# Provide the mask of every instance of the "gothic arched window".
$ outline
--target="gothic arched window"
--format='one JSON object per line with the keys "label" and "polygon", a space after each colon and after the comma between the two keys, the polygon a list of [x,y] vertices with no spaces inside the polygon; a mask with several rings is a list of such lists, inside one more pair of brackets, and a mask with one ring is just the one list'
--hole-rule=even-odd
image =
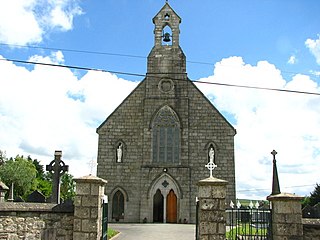
{"label": "gothic arched window", "polygon": [[118,221],[119,219],[123,219],[124,217],[124,197],[123,193],[119,190],[114,194],[112,201],[112,218]]}
{"label": "gothic arched window", "polygon": [[159,111],[153,121],[152,126],[152,154],[153,162],[166,163],[179,163],[180,153],[180,123],[178,118],[175,112],[168,106],[163,106]]}

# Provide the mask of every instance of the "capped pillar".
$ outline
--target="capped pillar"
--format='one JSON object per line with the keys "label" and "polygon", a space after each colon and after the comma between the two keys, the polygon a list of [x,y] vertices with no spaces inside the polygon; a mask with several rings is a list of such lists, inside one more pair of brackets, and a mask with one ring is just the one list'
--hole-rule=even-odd
{"label": "capped pillar", "polygon": [[100,240],[102,236],[102,206],[104,195],[104,189],[107,182],[106,180],[90,175],[75,179],[76,185],[76,195],[74,203],[75,208],[74,213],[74,220],[73,239],[82,240]]}
{"label": "capped pillar", "polygon": [[226,191],[228,182],[214,177],[213,178],[212,171],[218,166],[213,163],[213,159],[211,156],[209,163],[205,167],[210,171],[210,177],[199,181],[198,184],[198,208],[198,219],[199,229],[197,229],[197,233],[199,233],[199,239],[218,239],[225,240],[226,232]]}
{"label": "capped pillar", "polygon": [[272,194],[266,198],[271,202],[272,216],[272,232],[273,240],[293,239],[298,240],[303,240],[303,233],[302,216],[301,201],[303,198],[294,194],[288,193],[281,193],[275,156],[277,153],[274,149],[271,153],[273,156],[273,169],[272,190]]}

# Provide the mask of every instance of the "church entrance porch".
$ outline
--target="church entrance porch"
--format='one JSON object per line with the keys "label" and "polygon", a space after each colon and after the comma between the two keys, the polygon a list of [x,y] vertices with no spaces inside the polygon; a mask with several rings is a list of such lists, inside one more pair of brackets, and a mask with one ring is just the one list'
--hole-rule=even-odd
{"label": "church entrance porch", "polygon": [[173,190],[171,189],[167,195],[166,197],[166,201],[164,201],[164,197],[159,189],[158,189],[153,197],[153,222],[156,223],[164,223],[162,222],[169,223],[177,223],[177,197]]}
{"label": "church entrance porch", "polygon": [[169,175],[165,173],[156,179],[151,186],[149,192],[149,199],[151,200],[152,214],[151,218],[154,223],[178,223],[179,210],[180,190],[175,180]]}

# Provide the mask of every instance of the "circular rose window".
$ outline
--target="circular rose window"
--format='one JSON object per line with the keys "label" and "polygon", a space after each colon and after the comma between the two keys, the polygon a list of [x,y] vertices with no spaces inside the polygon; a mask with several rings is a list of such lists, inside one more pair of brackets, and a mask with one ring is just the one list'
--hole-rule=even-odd
{"label": "circular rose window", "polygon": [[168,78],[164,78],[162,79],[161,79],[159,83],[159,87],[160,91],[164,92],[165,93],[172,91],[173,91],[174,87],[174,84],[172,80]]}

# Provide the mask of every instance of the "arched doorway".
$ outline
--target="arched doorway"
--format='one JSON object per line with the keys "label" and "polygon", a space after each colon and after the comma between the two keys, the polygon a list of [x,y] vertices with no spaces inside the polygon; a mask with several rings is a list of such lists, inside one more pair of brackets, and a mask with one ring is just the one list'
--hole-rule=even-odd
{"label": "arched doorway", "polygon": [[180,214],[181,214],[179,210],[180,204],[181,199],[183,199],[183,195],[181,190],[176,180],[172,176],[167,173],[163,173],[155,179],[151,185],[148,191],[149,198],[150,214],[148,218],[150,222],[177,223],[180,218]]}
{"label": "arched doorway", "polygon": [[177,197],[173,190],[171,189],[168,194],[166,198],[166,222],[169,223],[177,223]]}
{"label": "arched doorway", "polygon": [[117,221],[119,221],[119,219],[123,219],[124,217],[124,196],[120,190],[118,190],[114,195],[112,201],[112,218],[116,220]]}
{"label": "arched doorway", "polygon": [[162,223],[163,221],[164,203],[164,199],[163,195],[162,195],[160,190],[158,189],[153,197],[153,222]]}

